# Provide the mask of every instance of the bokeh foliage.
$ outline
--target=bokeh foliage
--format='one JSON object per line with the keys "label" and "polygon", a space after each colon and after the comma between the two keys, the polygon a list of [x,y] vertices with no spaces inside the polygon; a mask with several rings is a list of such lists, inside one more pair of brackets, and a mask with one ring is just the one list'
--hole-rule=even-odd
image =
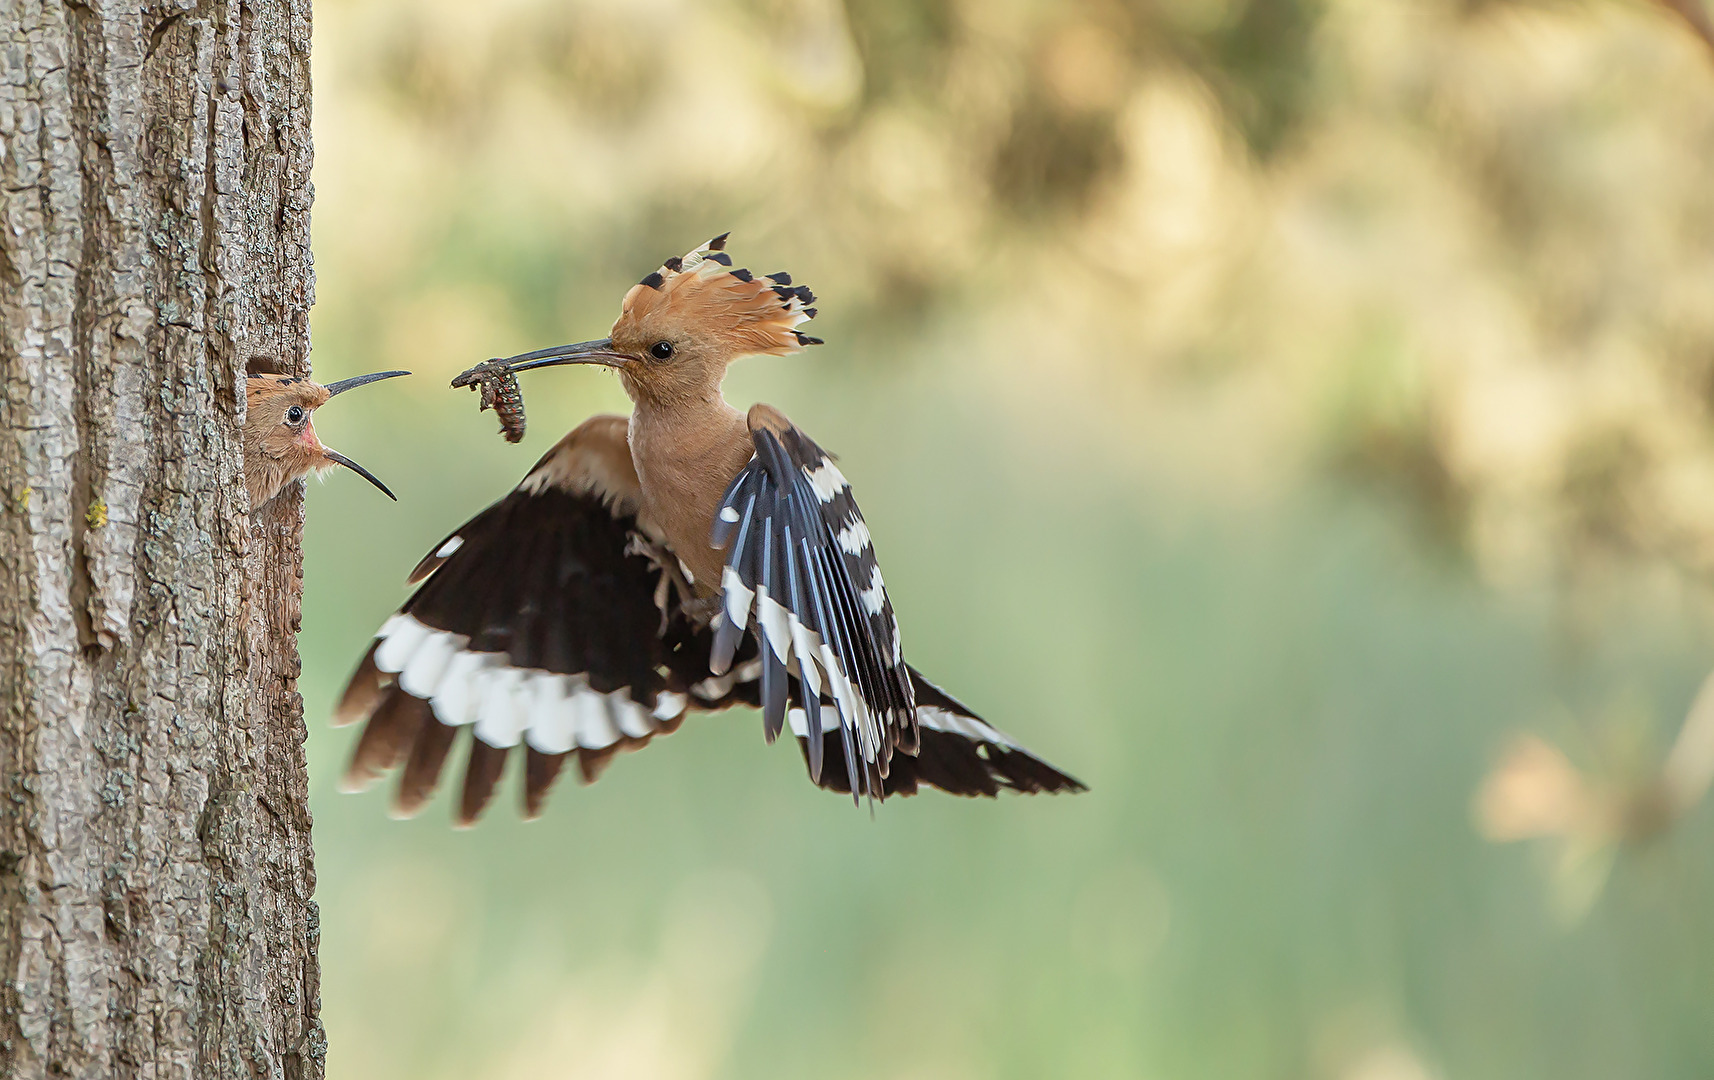
{"label": "bokeh foliage", "polygon": [[[1646,4],[1335,0],[498,1],[332,0],[317,7],[317,371],[327,377],[398,366],[420,374],[332,406],[317,428],[395,486],[396,508],[345,477],[311,493],[303,686],[311,720],[331,1072],[348,1077],[1083,1077],[1701,1077],[1714,1067],[1714,856],[1705,812],[1618,858],[1608,890],[1571,921],[1553,906],[1550,851],[1488,845],[1471,826],[1470,798],[1510,732],[1545,731],[1589,774],[1619,784],[1658,762],[1706,665],[1714,477],[1707,413],[1714,383],[1714,71],[1682,30]],[[865,813],[810,789],[789,747],[764,748],[753,716],[695,721],[586,789],[567,782],[543,822],[521,827],[503,805],[472,833],[449,833],[442,805],[407,825],[386,821],[382,797],[337,798],[333,782],[352,737],[318,721],[419,553],[508,485],[564,430],[592,411],[626,408],[613,380],[574,371],[528,377],[531,436],[511,448],[446,380],[476,359],[600,334],[626,286],[665,257],[729,227],[736,256],[761,273],[785,267],[821,294],[823,350],[736,367],[729,396],[778,403],[842,458],[869,516],[915,661],[1095,789],[1084,798],[972,804],[928,796]]]}

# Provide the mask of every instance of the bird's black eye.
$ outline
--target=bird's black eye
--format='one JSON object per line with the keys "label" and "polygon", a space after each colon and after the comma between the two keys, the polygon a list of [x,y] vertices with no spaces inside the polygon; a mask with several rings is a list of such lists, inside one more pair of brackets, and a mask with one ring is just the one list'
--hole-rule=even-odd
{"label": "bird's black eye", "polygon": [[294,425],[301,423],[304,419],[306,414],[303,408],[297,405],[292,405],[287,410],[285,415],[286,423]]}
{"label": "bird's black eye", "polygon": [[664,340],[656,342],[651,348],[650,352],[653,357],[659,360],[665,360],[669,358],[673,355],[674,348],[671,342]]}

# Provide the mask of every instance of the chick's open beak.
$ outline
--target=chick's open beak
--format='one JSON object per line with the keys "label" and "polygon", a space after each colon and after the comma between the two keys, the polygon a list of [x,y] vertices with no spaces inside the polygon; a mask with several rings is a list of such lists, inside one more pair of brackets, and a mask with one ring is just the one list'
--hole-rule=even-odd
{"label": "chick's open beak", "polygon": [[345,467],[355,472],[367,480],[394,501],[397,501],[396,497],[384,483],[362,466],[353,460],[324,446],[321,453],[327,460]]}

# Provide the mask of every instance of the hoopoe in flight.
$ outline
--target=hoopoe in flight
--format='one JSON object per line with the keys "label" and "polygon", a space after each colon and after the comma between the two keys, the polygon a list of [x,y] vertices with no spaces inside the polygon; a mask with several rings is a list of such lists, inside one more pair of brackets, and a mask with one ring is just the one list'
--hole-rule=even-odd
{"label": "hoopoe in flight", "polygon": [[514,373],[552,365],[593,364],[614,369],[635,406],[632,416],[595,416],[575,428],[541,458],[513,491],[447,536],[408,576],[416,591],[380,629],[336,707],[335,724],[366,722],[344,780],[357,791],[402,764],[393,810],[408,817],[431,797],[458,731],[473,732],[456,821],[471,825],[489,802],[509,752],[523,747],[524,814],[533,817],[570,756],[588,783],[616,756],[677,728],[687,713],[745,704],[761,708],[769,742],[789,725],[819,786],[858,796],[910,795],[923,783],[960,795],[1085,790],[1080,782],[1038,759],[906,664],[898,627],[864,520],[834,460],[778,411],[762,403],[740,413],[720,393],[727,365],[744,354],[790,354],[820,342],[797,329],[816,314],[813,295],[783,272],[760,278],[734,266],[721,237],[648,275],[627,292],[609,337],[492,361],[465,374],[496,378],[515,397]]}
{"label": "hoopoe in flight", "polygon": [[396,497],[378,478],[354,461],[321,444],[311,421],[314,411],[339,393],[377,381],[410,374],[405,371],[388,371],[359,376],[324,385],[303,378],[273,374],[249,375],[246,388],[247,406],[244,443],[246,479],[253,509],[260,509],[289,484],[311,473],[341,465],[359,474],[396,502]]}

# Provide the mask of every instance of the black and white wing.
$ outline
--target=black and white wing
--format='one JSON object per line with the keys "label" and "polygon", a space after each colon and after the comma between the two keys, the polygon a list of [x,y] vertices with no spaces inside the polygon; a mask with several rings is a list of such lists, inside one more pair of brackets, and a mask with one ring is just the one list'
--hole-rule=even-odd
{"label": "black and white wing", "polygon": [[[907,665],[917,702],[919,743],[915,754],[895,754],[880,791],[885,796],[914,794],[924,784],[955,795],[995,797],[1002,789],[1026,794],[1086,791],[1084,784],[1031,753],[1006,733],[994,727]],[[834,740],[839,737],[833,706],[823,704],[822,740],[825,763],[817,782],[825,789],[846,793],[853,791],[849,775]],[[794,706],[787,716],[808,760],[811,750],[806,712]]]}
{"label": "black and white wing", "polygon": [[[919,740],[915,689],[904,660],[899,631],[866,525],[845,480],[830,456],[774,409],[758,404],[748,414],[755,455],[727,489],[718,510],[712,542],[727,552],[722,584],[722,606],[709,667],[716,676],[726,670],[751,626],[761,643],[760,698],[769,741],[782,730],[792,707],[802,716],[811,775],[819,782],[823,771],[824,723],[836,724],[845,776],[858,778],[852,793],[882,795],[895,750],[914,754]],[[824,698],[832,703],[830,712],[819,707]]]}
{"label": "black and white wing", "polygon": [[460,732],[471,733],[456,821],[470,825],[490,802],[511,751],[522,750],[524,810],[533,817],[570,758],[589,782],[616,756],[677,728],[687,713],[744,705],[762,708],[770,740],[790,723],[818,785],[855,795],[911,794],[924,784],[967,795],[1083,789],[1078,782],[1036,758],[904,665],[897,629],[863,521],[832,461],[775,413],[753,429],[757,455],[729,490],[716,523],[717,543],[730,542],[721,612],[711,626],[677,561],[640,519],[641,496],[621,417],[594,417],[552,448],[513,491],[457,529],[422,560],[409,579],[418,589],[378,632],[335,710],[336,724],[366,722],[345,777],[347,789],[362,789],[401,765],[394,812],[412,815],[432,796]]}
{"label": "black and white wing", "polygon": [[[409,580],[420,587],[384,625],[350,680],[335,716],[335,723],[367,722],[345,777],[347,789],[360,789],[403,764],[393,809],[402,816],[416,812],[432,794],[458,732],[471,731],[471,748],[457,814],[460,824],[473,823],[490,799],[509,753],[524,748],[525,812],[533,817],[568,758],[576,755],[584,780],[591,780],[619,751],[634,749],[679,725],[690,702],[689,686],[705,677],[710,634],[683,617],[656,557],[639,550],[638,488],[621,417],[597,417],[580,426],[545,455],[516,489],[457,529],[420,563]],[[698,707],[719,707],[725,701],[705,694]]]}

